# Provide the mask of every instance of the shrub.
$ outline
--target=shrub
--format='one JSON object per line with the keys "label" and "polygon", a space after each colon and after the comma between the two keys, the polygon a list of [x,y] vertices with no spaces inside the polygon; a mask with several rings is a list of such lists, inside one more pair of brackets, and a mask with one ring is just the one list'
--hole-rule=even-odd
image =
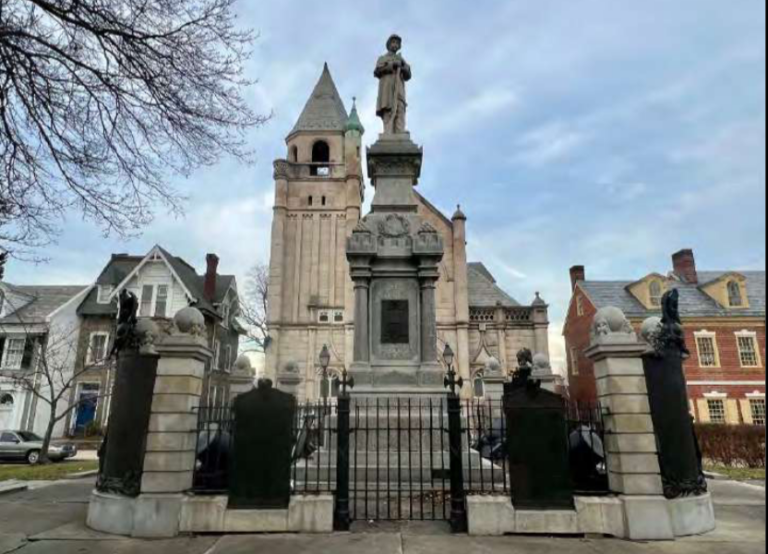
{"label": "shrub", "polygon": [[721,466],[732,467],[764,468],[766,464],[766,428],[761,426],[741,425],[697,424],[696,431],[704,459]]}

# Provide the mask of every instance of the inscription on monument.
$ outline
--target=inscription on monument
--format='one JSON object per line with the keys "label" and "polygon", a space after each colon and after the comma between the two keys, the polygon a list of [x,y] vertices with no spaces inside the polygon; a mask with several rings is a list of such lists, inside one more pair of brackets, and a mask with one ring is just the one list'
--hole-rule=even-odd
{"label": "inscription on monument", "polygon": [[381,314],[382,319],[381,326],[381,344],[410,344],[409,325],[409,302],[406,300],[383,300]]}

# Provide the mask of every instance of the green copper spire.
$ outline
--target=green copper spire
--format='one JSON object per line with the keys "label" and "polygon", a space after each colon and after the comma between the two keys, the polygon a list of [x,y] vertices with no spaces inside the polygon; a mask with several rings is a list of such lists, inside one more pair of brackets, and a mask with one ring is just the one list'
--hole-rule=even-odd
{"label": "green copper spire", "polygon": [[362,136],[365,132],[364,126],[362,125],[356,106],[356,98],[353,98],[353,106],[349,117],[346,124],[345,131],[358,131]]}

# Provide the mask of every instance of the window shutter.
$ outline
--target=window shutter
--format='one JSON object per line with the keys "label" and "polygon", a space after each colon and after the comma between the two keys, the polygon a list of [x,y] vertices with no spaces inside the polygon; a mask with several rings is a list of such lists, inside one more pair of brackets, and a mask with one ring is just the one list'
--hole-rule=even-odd
{"label": "window shutter", "polygon": [[36,341],[34,338],[28,338],[25,343],[24,350],[21,367],[24,370],[28,370],[32,368],[33,359],[34,353],[34,349]]}

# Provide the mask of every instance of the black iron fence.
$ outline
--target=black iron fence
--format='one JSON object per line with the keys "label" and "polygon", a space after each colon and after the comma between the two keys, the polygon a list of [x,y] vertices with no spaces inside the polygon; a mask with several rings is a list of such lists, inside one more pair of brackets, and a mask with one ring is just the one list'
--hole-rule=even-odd
{"label": "black iron fence", "polygon": [[[298,495],[315,495],[335,492],[336,477],[337,405],[321,402],[299,404],[294,420],[293,431],[294,447],[292,457],[291,481],[292,493]],[[193,492],[197,494],[223,495],[228,493],[230,461],[234,443],[235,429],[233,413],[230,406],[220,407],[198,407],[197,448],[193,484]],[[269,421],[264,421],[263,425],[269,425]]]}
{"label": "black iron fence", "polygon": [[[335,494],[337,528],[346,530],[353,521],[449,521],[460,531],[464,519],[464,499],[466,495],[511,495],[507,435],[508,422],[503,400],[462,400],[448,395],[441,397],[341,397],[336,404],[323,401],[299,404],[294,421],[291,478],[292,495]],[[571,476],[576,494],[608,494],[608,483],[605,460],[603,412],[597,404],[566,403],[566,437],[569,447]],[[198,412],[198,430],[197,461],[194,476],[194,492],[198,494],[227,494],[228,472],[235,430],[231,408],[202,408]]]}

